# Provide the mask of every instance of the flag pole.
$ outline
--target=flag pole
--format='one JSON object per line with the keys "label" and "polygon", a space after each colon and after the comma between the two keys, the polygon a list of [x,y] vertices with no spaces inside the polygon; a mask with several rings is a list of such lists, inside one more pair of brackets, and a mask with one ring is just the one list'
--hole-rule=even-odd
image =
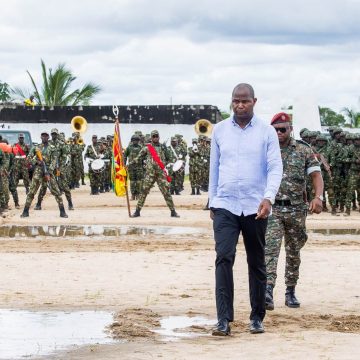
{"label": "flag pole", "polygon": [[[115,104],[113,107],[113,113],[115,117],[115,123],[116,131],[118,134],[118,141],[119,149],[121,153],[120,161],[121,163],[121,167],[124,168],[125,166],[123,156],[123,150],[121,140],[119,125],[118,115],[119,111],[117,106]],[[128,213],[129,217],[131,217],[130,203],[129,199],[128,188],[128,180],[127,182],[128,175],[126,171],[125,184],[126,197]]]}

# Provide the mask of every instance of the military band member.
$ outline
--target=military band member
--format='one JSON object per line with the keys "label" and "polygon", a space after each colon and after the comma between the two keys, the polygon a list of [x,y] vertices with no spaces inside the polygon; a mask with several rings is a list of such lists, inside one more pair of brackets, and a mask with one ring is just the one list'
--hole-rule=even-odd
{"label": "military band member", "polygon": [[99,189],[101,182],[101,175],[100,173],[93,170],[91,165],[94,160],[99,159],[100,159],[100,155],[99,153],[100,149],[100,145],[97,140],[97,135],[93,135],[92,138],[92,144],[87,146],[85,153],[85,160],[88,162],[89,166],[89,174],[91,191],[90,195],[99,195]]}
{"label": "military band member", "polygon": [[28,192],[30,183],[29,174],[29,165],[27,159],[30,149],[29,145],[26,144],[24,140],[24,134],[20,133],[18,136],[18,142],[14,145],[17,150],[17,154],[15,157],[15,161],[14,178],[15,186],[17,187],[19,183],[19,179],[22,178],[27,194]]}

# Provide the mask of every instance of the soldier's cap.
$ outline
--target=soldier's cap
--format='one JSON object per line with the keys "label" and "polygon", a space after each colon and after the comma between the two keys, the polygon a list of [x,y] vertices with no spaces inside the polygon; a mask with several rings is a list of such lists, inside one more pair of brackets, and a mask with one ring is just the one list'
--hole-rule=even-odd
{"label": "soldier's cap", "polygon": [[310,131],[308,130],[306,130],[302,132],[301,137],[304,138],[308,138],[309,136]]}
{"label": "soldier's cap", "polygon": [[346,131],[341,131],[340,134],[341,137],[345,137],[347,133]]}
{"label": "soldier's cap", "polygon": [[49,133],[47,131],[43,131],[42,130],[41,135],[45,135],[49,136]]}
{"label": "soldier's cap", "polygon": [[308,129],[306,128],[302,128],[299,133],[300,135],[301,136],[303,132],[308,131]]}
{"label": "soldier's cap", "polygon": [[342,132],[342,129],[338,127],[335,127],[333,131],[333,134],[340,133]]}
{"label": "soldier's cap", "polygon": [[92,135],[92,138],[97,138],[97,135]]}
{"label": "soldier's cap", "polygon": [[111,139],[111,135],[107,135],[106,139],[107,137],[107,139]]}
{"label": "soldier's cap", "polygon": [[106,139],[104,137],[102,140],[101,138],[101,143],[104,144],[106,144],[107,146],[108,143]]}
{"label": "soldier's cap", "polygon": [[275,123],[283,123],[287,122],[291,123],[291,119],[289,115],[290,114],[288,114],[284,112],[281,112],[274,115],[271,121],[271,125],[273,125]]}
{"label": "soldier's cap", "polygon": [[152,131],[151,132],[151,137],[155,135],[159,135],[159,134],[158,130],[154,130]]}
{"label": "soldier's cap", "polygon": [[24,134],[23,133],[19,133],[18,138],[24,138]]}
{"label": "soldier's cap", "polygon": [[135,130],[134,134],[139,136],[143,136],[142,131],[138,131],[140,130],[136,131]]}
{"label": "soldier's cap", "polygon": [[176,141],[178,140],[176,136],[172,136],[174,137],[171,137],[171,142]]}
{"label": "soldier's cap", "polygon": [[318,133],[315,131],[309,131],[308,133],[308,137],[312,138],[313,137],[317,137]]}
{"label": "soldier's cap", "polygon": [[317,134],[316,141],[327,141],[328,139],[326,135],[324,134],[319,134],[318,136]]}
{"label": "soldier's cap", "polygon": [[350,133],[346,133],[345,135],[345,139],[348,140],[353,140],[353,134]]}
{"label": "soldier's cap", "polygon": [[175,137],[177,138],[181,138],[184,136],[180,134],[175,134]]}
{"label": "soldier's cap", "polygon": [[58,134],[59,134],[59,133],[58,129],[54,128],[52,129],[51,130],[51,134],[55,133]]}
{"label": "soldier's cap", "polygon": [[205,138],[205,136],[203,135],[199,135],[198,138],[200,140],[204,140]]}
{"label": "soldier's cap", "polygon": [[134,134],[133,136],[132,134],[131,141],[137,140],[140,140],[140,138],[137,134]]}

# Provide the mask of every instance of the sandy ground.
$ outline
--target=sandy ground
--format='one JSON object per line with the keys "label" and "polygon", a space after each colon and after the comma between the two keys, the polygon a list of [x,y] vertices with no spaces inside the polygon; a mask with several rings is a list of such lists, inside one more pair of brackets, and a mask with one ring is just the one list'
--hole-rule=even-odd
{"label": "sandy ground", "polygon": [[[206,202],[206,195],[190,196],[188,185],[182,195],[173,197],[181,219],[172,219],[158,189],[153,189],[139,218],[129,219],[124,198],[117,198],[111,193],[89,196],[87,186],[75,191],[72,197],[76,210],[69,212],[69,219],[60,219],[55,199],[48,195],[44,201],[42,211],[30,211],[30,218],[20,219],[21,210],[11,209],[5,218],[0,219],[1,225],[10,225],[103,224],[196,227],[199,231],[188,234],[162,235],[124,235],[117,237],[103,237],[99,236],[66,238],[47,237],[25,238],[1,238],[0,287],[0,308],[43,310],[107,310],[114,313],[114,321],[110,333],[123,341],[110,345],[92,345],[52,356],[61,359],[256,359],[360,359],[360,325],[360,236],[310,234],[308,242],[302,253],[301,279],[296,291],[302,306],[298,309],[290,309],[284,306],[284,250],[279,261],[278,284],[275,290],[275,311],[267,313],[264,324],[267,333],[260,335],[251,335],[247,332],[249,309],[247,271],[243,243],[239,242],[235,273],[235,304],[236,314],[231,337],[215,338],[210,335],[210,326],[186,329],[204,336],[176,341],[166,341],[148,330],[158,327],[160,318],[172,315],[202,316],[212,320],[216,318],[214,295],[214,248],[209,212],[201,210]],[[351,217],[333,216],[326,214],[308,216],[308,229],[360,229],[360,212],[354,212]],[[21,188],[20,199],[24,203],[24,194]]]}

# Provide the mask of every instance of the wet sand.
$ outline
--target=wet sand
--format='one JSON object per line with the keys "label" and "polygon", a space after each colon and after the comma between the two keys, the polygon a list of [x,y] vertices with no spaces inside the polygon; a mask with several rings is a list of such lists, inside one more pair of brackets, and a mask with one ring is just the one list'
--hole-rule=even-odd
{"label": "wet sand", "polygon": [[[275,310],[267,313],[264,324],[267,333],[260,335],[250,335],[247,330],[249,311],[247,269],[243,243],[239,241],[237,259],[235,265],[235,318],[231,337],[218,339],[210,336],[210,326],[198,326],[185,330],[203,336],[166,342],[163,337],[149,330],[159,327],[160,318],[177,315],[200,316],[210,319],[216,319],[214,295],[214,246],[209,212],[201,210],[207,200],[206,195],[190,196],[188,183],[183,195],[173,197],[181,219],[172,219],[158,188],[153,189],[139,218],[129,219],[124,198],[117,198],[111,193],[94,196],[88,195],[88,187],[82,187],[74,192],[75,211],[68,212],[69,219],[60,219],[55,199],[49,195],[45,198],[42,211],[30,210],[30,218],[20,219],[20,210],[10,210],[5,218],[0,219],[3,225],[115,225],[196,227],[200,229],[199,233],[155,234],[132,234],[124,236],[59,237],[49,236],[0,238],[1,250],[1,269],[0,296],[1,308],[36,310],[105,310],[114,313],[114,322],[108,330],[112,337],[127,341],[110,345],[91,345],[45,358],[94,359],[239,359],[303,359],[306,355],[310,359],[359,359],[358,344],[360,340],[360,288],[359,283],[360,235],[310,233],[308,242],[302,252],[301,277],[296,291],[302,306],[298,309],[289,309],[284,304],[284,249],[279,260],[278,281],[275,291]],[[329,214],[309,215],[307,223],[308,229],[360,229],[360,212],[353,212],[350,217],[334,216]],[[24,203],[24,194],[21,190],[20,199]]]}

